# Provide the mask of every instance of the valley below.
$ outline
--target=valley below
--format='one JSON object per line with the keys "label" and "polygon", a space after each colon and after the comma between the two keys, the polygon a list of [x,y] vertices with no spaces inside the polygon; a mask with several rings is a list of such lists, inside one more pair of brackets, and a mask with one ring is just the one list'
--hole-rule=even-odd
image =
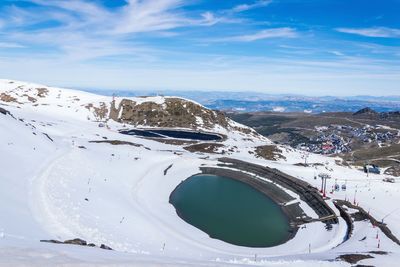
{"label": "valley below", "polygon": [[249,126],[255,129],[261,134],[278,144],[287,145],[300,150],[307,152],[339,157],[343,160],[342,164],[352,165],[361,169],[364,165],[369,164],[378,166],[382,169],[382,173],[399,177],[400,175],[400,112],[377,112],[369,108],[364,108],[355,113],[349,112],[336,112],[316,114],[272,112],[242,113],[228,113],[228,116],[241,123]]}

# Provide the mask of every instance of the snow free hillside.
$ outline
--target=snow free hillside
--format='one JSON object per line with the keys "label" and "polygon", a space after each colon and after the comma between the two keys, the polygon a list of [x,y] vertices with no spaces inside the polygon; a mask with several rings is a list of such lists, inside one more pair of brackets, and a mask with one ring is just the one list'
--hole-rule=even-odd
{"label": "snow free hillside", "polygon": [[[42,266],[59,264],[157,266],[243,266],[248,265],[279,266],[350,266],[355,263],[376,266],[394,266],[400,258],[400,192],[400,183],[384,183],[381,175],[371,174],[367,177],[362,171],[341,165],[339,159],[304,153],[285,147],[277,146],[251,129],[232,121],[219,112],[209,110],[192,101],[173,97],[112,98],[78,91],[0,79],[0,266]],[[286,242],[274,247],[256,248],[233,245],[214,238],[181,219],[169,201],[171,193],[185,179],[201,172],[228,176],[246,183],[272,197],[288,215],[294,235]],[[321,181],[318,174],[329,174],[325,199],[319,192]],[[339,191],[333,190],[336,183],[340,186]],[[346,184],[346,191],[340,188]]]}

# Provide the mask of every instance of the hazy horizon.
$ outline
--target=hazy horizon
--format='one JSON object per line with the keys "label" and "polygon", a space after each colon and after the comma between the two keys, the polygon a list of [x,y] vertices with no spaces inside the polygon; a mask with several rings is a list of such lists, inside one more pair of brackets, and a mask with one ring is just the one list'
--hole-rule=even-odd
{"label": "hazy horizon", "polygon": [[349,95],[339,95],[319,94],[310,95],[312,94],[290,93],[276,93],[264,91],[253,91],[251,90],[247,91],[221,90],[189,90],[183,89],[179,90],[175,89],[134,89],[124,88],[120,89],[98,88],[74,87],[69,87],[67,88],[90,92],[105,93],[112,94],[113,92],[136,93],[146,93],[146,92],[154,94],[158,93],[162,94],[163,93],[175,92],[205,94],[209,93],[220,94],[247,94],[249,95],[256,94],[268,96],[289,96],[308,97],[313,98],[311,97],[322,98],[327,97],[348,98],[367,97],[372,98],[376,98],[399,97],[400,99],[400,94],[384,95]]}

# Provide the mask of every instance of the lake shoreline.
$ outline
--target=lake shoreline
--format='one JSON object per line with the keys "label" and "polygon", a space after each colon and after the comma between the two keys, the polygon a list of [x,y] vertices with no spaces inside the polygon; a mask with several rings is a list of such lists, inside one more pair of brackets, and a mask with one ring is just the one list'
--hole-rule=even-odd
{"label": "lake shoreline", "polygon": [[[274,169],[231,158],[218,158],[219,163],[215,166],[204,166],[200,167],[200,172],[191,176],[192,177],[200,174],[221,176],[242,182],[250,186],[265,195],[278,205],[289,221],[289,235],[280,245],[285,243],[295,237],[298,231],[300,226],[311,222],[318,221],[325,223],[328,229],[333,224],[338,224],[337,216],[330,206],[324,201],[318,190],[307,183],[301,180]],[[287,190],[295,193],[318,215],[318,219],[309,217],[300,206],[300,202],[291,202],[296,199],[287,193]],[[170,195],[169,203],[171,203],[171,197],[175,191],[181,184],[179,184]],[[176,210],[178,216],[183,219],[182,215]],[[260,179],[260,177],[265,179],[267,180]]]}
{"label": "lake shoreline", "polygon": [[[169,203],[175,207],[176,214],[184,221],[206,233],[211,238],[220,240],[228,243],[232,245],[255,248],[265,248],[278,246],[284,244],[296,234],[297,229],[294,229],[290,223],[291,221],[288,215],[280,205],[268,195],[247,183],[231,177],[206,173],[198,173],[191,176],[179,183],[169,196]],[[253,236],[253,238],[238,239],[230,234],[226,235],[227,230],[216,230],[213,225],[205,226],[203,221],[198,218],[214,218],[215,214],[218,217],[217,224],[222,221],[231,221],[232,224],[224,225],[219,225],[218,229],[237,227],[232,233],[241,233],[237,235]],[[240,214],[238,218],[231,218],[232,214]],[[205,202],[205,205],[191,204],[191,203]],[[237,191],[240,188],[245,191]],[[264,201],[259,203],[260,198]],[[214,187],[217,182],[218,186]],[[236,197],[240,194],[240,198]]]}

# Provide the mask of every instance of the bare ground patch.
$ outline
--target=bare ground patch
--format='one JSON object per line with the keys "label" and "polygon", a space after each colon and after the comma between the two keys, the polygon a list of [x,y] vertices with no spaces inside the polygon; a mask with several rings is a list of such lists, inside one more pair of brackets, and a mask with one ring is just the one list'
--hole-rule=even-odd
{"label": "bare ground patch", "polygon": [[43,98],[47,96],[49,92],[50,91],[46,88],[36,88],[37,92],[37,96],[41,98]]}
{"label": "bare ground patch", "polygon": [[136,147],[143,147],[143,145],[131,142],[118,140],[96,140],[94,141],[89,141],[89,143],[107,143],[113,145],[128,145]]}
{"label": "bare ground patch", "polygon": [[201,144],[196,144],[184,147],[184,149],[190,152],[198,152],[216,154],[221,154],[223,153],[218,151],[218,150],[223,147],[224,147],[224,145],[219,143],[199,143]]}
{"label": "bare ground patch", "polygon": [[157,138],[152,138],[150,139],[161,143],[173,145],[189,145],[198,143],[198,141],[183,140],[175,139]]}
{"label": "bare ground patch", "polygon": [[355,264],[360,261],[366,259],[374,258],[373,256],[366,254],[343,254],[345,255],[341,255],[336,259],[344,261],[351,264]]}
{"label": "bare ground patch", "polygon": [[1,93],[0,96],[0,100],[5,102],[9,102],[20,103],[16,100],[18,99],[14,97],[5,93]]}
{"label": "bare ground patch", "polygon": [[277,146],[273,145],[264,145],[266,146],[262,146],[256,147],[256,148],[255,152],[257,157],[260,157],[268,160],[272,160],[275,161],[279,159],[286,159],[282,154],[282,150],[280,150]]}

